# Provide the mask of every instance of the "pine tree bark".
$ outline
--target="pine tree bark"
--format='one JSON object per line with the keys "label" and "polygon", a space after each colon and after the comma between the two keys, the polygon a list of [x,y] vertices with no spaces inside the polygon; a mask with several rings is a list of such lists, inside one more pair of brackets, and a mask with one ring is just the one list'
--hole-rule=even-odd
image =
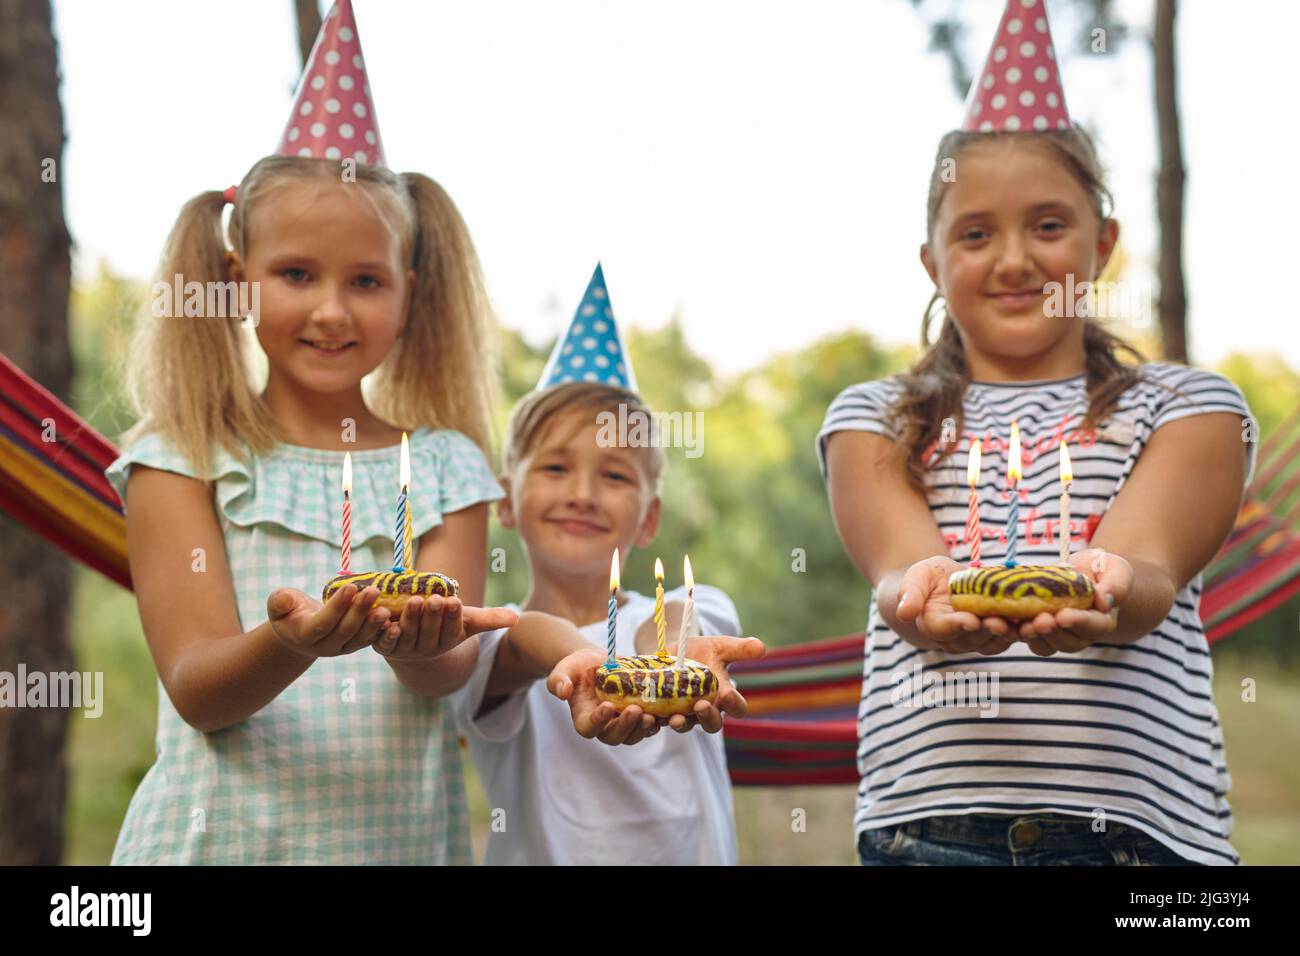
{"label": "pine tree bark", "polygon": [[[64,139],[56,45],[49,0],[0,0],[0,351],[64,401],[68,399],[73,371],[68,330],[70,239],[64,220],[61,184]],[[69,713],[66,709],[0,706],[0,864],[59,864],[62,853],[67,777],[63,754]],[[5,581],[6,598],[0,605],[0,671],[16,683],[20,662],[29,672],[66,672],[74,668],[68,624],[71,568],[67,557],[6,515],[0,514],[0,579]],[[15,695],[25,695],[26,687],[13,687]]]}
{"label": "pine tree bark", "polygon": [[1157,178],[1157,206],[1160,235],[1158,276],[1160,288],[1159,311],[1164,357],[1173,361],[1188,362],[1188,345],[1186,323],[1186,293],[1183,266],[1183,208],[1186,172],[1183,161],[1176,81],[1176,54],[1175,31],[1176,0],[1157,0],[1154,38],[1155,95],[1158,131],[1159,167]]}
{"label": "pine tree bark", "polygon": [[309,55],[322,25],[322,19],[317,4],[317,0],[294,0],[295,14],[298,30],[298,38],[302,67],[306,66]]}

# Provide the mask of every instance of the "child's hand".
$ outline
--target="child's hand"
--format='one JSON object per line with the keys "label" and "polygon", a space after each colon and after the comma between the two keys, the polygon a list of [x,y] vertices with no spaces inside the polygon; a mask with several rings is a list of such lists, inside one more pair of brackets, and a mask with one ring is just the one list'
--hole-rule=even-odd
{"label": "child's hand", "polygon": [[505,608],[480,608],[464,605],[459,598],[434,595],[428,598],[414,597],[407,601],[399,619],[389,625],[373,646],[375,651],[391,661],[430,661],[457,647],[472,635],[485,631],[512,626],[518,621],[518,614]]}
{"label": "child's hand", "polygon": [[747,712],[747,702],[735,687],[728,673],[727,664],[735,661],[761,658],[767,650],[759,639],[751,637],[741,638],[729,636],[703,636],[687,640],[686,657],[709,666],[719,681],[719,690],[715,701],[700,700],[696,702],[693,715],[675,714],[668,718],[658,717],[657,722],[681,733],[687,732],[697,724],[709,733],[716,733],[722,729],[724,712],[743,718]]}
{"label": "child's hand", "polygon": [[1127,599],[1133,587],[1134,571],[1129,562],[1120,556],[1097,549],[1090,549],[1070,555],[1070,564],[1078,571],[1090,577],[1094,582],[1095,593],[1093,609],[1065,608],[1053,614],[1044,612],[1019,625],[1019,635],[1032,652],[1040,656],[1051,656],[1058,652],[1075,653],[1111,635],[1118,625],[1119,606]]}
{"label": "child's hand", "polygon": [[268,596],[267,609],[269,622],[274,632],[283,644],[297,653],[312,657],[331,657],[352,653],[373,643],[390,620],[390,612],[385,608],[371,609],[380,592],[376,587],[368,587],[358,596],[356,585],[348,584],[336,592],[325,605],[296,589],[280,588]]}
{"label": "child's hand", "polygon": [[678,714],[666,719],[647,714],[636,703],[619,710],[614,704],[599,699],[595,693],[595,673],[607,658],[607,652],[594,648],[577,651],[560,661],[553,670],[547,682],[548,689],[555,697],[569,702],[575,728],[584,737],[596,737],[607,744],[632,744],[654,734],[663,725],[684,733],[697,724],[713,734],[722,728],[723,712],[743,717],[747,710],[747,704],[730,679],[726,665],[732,661],[761,658],[766,651],[762,642],[753,637],[707,636],[688,640],[687,656],[709,667],[718,679],[719,689],[715,702],[697,701],[693,715]]}
{"label": "child's hand", "polygon": [[913,564],[907,571],[899,590],[900,597],[896,613],[900,621],[914,625],[920,633],[938,643],[945,652],[975,652],[985,655],[1000,654],[1020,638],[1004,618],[995,616],[981,618],[972,613],[955,611],[951,605],[948,588],[949,575],[966,567],[948,557],[938,555]]}
{"label": "child's hand", "polygon": [[654,716],[646,713],[638,705],[632,704],[620,711],[614,704],[599,699],[595,692],[595,672],[607,659],[607,651],[592,647],[573,652],[558,662],[547,679],[547,689],[556,697],[569,703],[575,731],[589,739],[594,737],[609,745],[634,744],[658,732],[659,727]]}

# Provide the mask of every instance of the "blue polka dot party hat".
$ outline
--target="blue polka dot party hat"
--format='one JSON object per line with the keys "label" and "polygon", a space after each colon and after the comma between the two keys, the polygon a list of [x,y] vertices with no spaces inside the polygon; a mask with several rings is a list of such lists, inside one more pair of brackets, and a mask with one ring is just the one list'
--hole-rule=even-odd
{"label": "blue polka dot party hat", "polygon": [[570,382],[600,382],[622,387],[633,391],[637,389],[629,355],[614,316],[601,264],[598,263],[567,333],[559,339],[544,369],[537,386],[539,390]]}

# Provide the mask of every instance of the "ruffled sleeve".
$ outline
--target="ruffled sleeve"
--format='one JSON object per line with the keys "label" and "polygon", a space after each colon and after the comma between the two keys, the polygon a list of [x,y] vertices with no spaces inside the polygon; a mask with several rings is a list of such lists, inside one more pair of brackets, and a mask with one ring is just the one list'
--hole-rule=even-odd
{"label": "ruffled sleeve", "polygon": [[[178,451],[169,439],[159,432],[150,432],[143,435],[123,450],[119,456],[105,471],[105,476],[125,507],[127,486],[132,466],[141,465],[206,481],[213,480],[213,471],[203,474],[198,473],[188,459]],[[222,469],[222,461],[214,463],[214,471],[219,473]]]}
{"label": "ruffled sleeve", "polygon": [[[140,438],[105,473],[124,501],[129,466],[136,463],[214,482],[214,501],[221,520],[242,529],[270,524],[341,548],[343,452],[280,444],[264,456],[250,455],[247,463],[222,451],[215,454],[211,472],[200,476],[164,437],[151,434]],[[410,433],[411,481],[409,496],[413,537],[418,538],[443,522],[444,515],[477,503],[505,497],[477,445],[459,431],[425,429]],[[354,548],[375,538],[394,539],[399,489],[400,446],[352,451],[351,538]]]}
{"label": "ruffled sleeve", "polygon": [[[229,473],[217,486],[217,502],[222,513],[236,526],[269,522],[340,548],[341,542],[343,452],[280,445],[264,459],[257,459],[252,474]],[[443,522],[444,515],[473,503],[505,496],[476,445],[459,431],[422,429],[410,433],[411,477],[408,504],[411,511],[413,537],[417,539]],[[354,547],[379,537],[392,542],[396,528],[400,464],[399,446],[352,451],[351,534]]]}

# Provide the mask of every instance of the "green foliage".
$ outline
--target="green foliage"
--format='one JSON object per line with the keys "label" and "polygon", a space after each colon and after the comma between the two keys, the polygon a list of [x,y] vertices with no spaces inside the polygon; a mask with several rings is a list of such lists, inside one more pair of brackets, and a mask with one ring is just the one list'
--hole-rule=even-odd
{"label": "green foliage", "polygon": [[134,421],[123,391],[124,367],[134,322],[147,298],[147,284],[115,276],[102,261],[93,280],[74,284],[71,297],[71,343],[76,369],[70,404],[92,427],[114,442]]}
{"label": "green foliage", "polygon": [[1263,356],[1234,353],[1221,362],[1216,370],[1230,379],[1241,389],[1259,426],[1261,439],[1265,439],[1270,435],[1300,408],[1300,374],[1290,368],[1278,357],[1273,355]]}

